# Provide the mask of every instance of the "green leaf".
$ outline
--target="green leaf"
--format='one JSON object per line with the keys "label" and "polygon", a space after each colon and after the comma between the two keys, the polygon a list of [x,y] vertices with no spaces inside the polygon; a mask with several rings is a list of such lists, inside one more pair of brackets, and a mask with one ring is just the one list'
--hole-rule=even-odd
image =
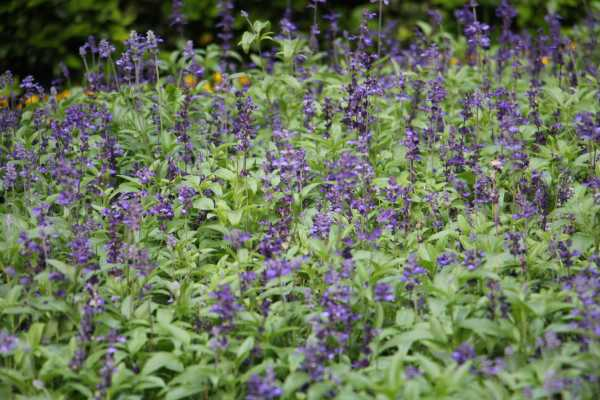
{"label": "green leaf", "polygon": [[413,310],[408,308],[402,308],[397,311],[395,320],[398,327],[405,329],[410,328],[413,324],[415,320],[415,314]]}
{"label": "green leaf", "polygon": [[203,197],[193,201],[193,206],[195,209],[202,210],[212,210],[215,208],[213,200],[209,198]]}
{"label": "green leaf", "polygon": [[177,400],[189,397],[204,391],[207,386],[202,385],[200,386],[189,386],[177,387],[173,389],[169,389],[165,397],[164,396],[165,400]]}
{"label": "green leaf", "polygon": [[159,324],[166,325],[170,324],[173,319],[173,310],[169,309],[162,308],[157,311],[157,316],[156,318]]}
{"label": "green leaf", "polygon": [[61,261],[56,259],[48,259],[47,262],[49,264],[55,268],[60,272],[66,276],[69,280],[74,281],[76,272],[76,268]]}
{"label": "green leaf", "polygon": [[64,313],[68,312],[69,308],[66,303],[62,300],[58,300],[54,298],[45,296],[43,297],[39,297],[31,300],[31,306],[38,310],[43,311],[52,311]]}
{"label": "green leaf", "polygon": [[266,30],[270,28],[270,22],[268,21],[264,21],[256,20],[253,24],[253,30],[258,34],[262,33],[263,30]]}
{"label": "green leaf", "polygon": [[291,396],[293,394],[305,384],[309,381],[309,375],[303,372],[296,372],[289,375],[285,381],[283,386],[284,396],[285,397]]}
{"label": "green leaf", "polygon": [[300,83],[295,77],[289,75],[285,75],[281,77],[281,80],[293,89],[298,91],[302,89],[302,87]]}
{"label": "green leaf", "polygon": [[121,315],[127,319],[131,318],[133,310],[133,304],[132,302],[133,300],[131,295],[128,296],[124,298],[121,304]]}
{"label": "green leaf", "polygon": [[409,352],[414,342],[425,340],[429,340],[434,339],[429,329],[429,326],[423,326],[423,324],[417,324],[413,330],[404,333],[391,339],[380,349],[381,351],[385,350],[389,348],[397,347],[398,353],[405,355]]}
{"label": "green leaf", "polygon": [[130,337],[127,342],[127,346],[130,354],[135,354],[144,346],[148,339],[146,329],[142,328],[138,328],[130,332]]}
{"label": "green leaf", "polygon": [[256,33],[245,31],[247,32],[244,32],[240,41],[239,44],[242,48],[245,53],[248,53],[250,49],[257,37]]}
{"label": "green leaf", "polygon": [[236,179],[236,174],[233,172],[227,169],[223,168],[218,168],[214,173],[217,177],[227,181],[232,181]]}
{"label": "green leaf", "polygon": [[432,28],[430,25],[425,22],[421,21],[417,21],[416,23],[417,25],[423,32],[426,36],[430,36],[432,32]]}
{"label": "green leaf", "polygon": [[254,346],[254,337],[250,337],[246,338],[242,344],[239,347],[236,353],[236,358],[237,356],[238,361],[244,360],[253,348]]}
{"label": "green leaf", "polygon": [[167,331],[178,341],[186,346],[189,346],[191,342],[191,335],[184,329],[172,323],[168,324],[160,324],[162,329]]}
{"label": "green leaf", "polygon": [[29,329],[28,333],[27,333],[29,345],[34,348],[38,346],[41,342],[43,335],[45,324],[41,323],[34,323]]}
{"label": "green leaf", "polygon": [[239,210],[233,210],[227,211],[227,217],[230,223],[235,226],[239,225],[240,222],[243,214],[243,210],[241,209]]}
{"label": "green leaf", "polygon": [[147,376],[139,375],[136,380],[140,380],[140,382],[135,385],[136,390],[141,391],[149,389],[163,389],[166,385],[164,381],[160,377],[149,375],[151,376]]}
{"label": "green leaf", "polygon": [[501,337],[503,336],[499,329],[498,325],[488,319],[472,318],[461,321],[459,325],[463,328],[468,329],[472,331],[483,338],[487,336],[492,336]]}
{"label": "green leaf", "polygon": [[307,393],[308,399],[311,400],[316,400],[324,398],[327,393],[333,388],[333,384],[326,382],[320,382],[315,384],[311,385]]}
{"label": "green leaf", "polygon": [[153,354],[145,363],[141,373],[143,375],[149,375],[158,370],[164,368],[172,371],[179,372],[183,371],[183,365],[175,355],[171,353],[163,352],[159,352]]}

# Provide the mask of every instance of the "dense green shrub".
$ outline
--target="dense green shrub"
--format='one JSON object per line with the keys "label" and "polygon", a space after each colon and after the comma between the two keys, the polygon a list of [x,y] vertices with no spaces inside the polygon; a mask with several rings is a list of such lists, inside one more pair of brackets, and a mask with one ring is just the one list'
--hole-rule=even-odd
{"label": "dense green shrub", "polygon": [[[147,0],[4,0],[0,6],[0,64],[21,76],[32,74],[48,84],[59,72],[58,66],[61,61],[77,71],[81,70],[82,65],[77,53],[79,46],[91,35],[112,40],[118,43],[124,40],[131,29],[144,32],[151,29],[163,36],[172,48],[180,35],[169,26],[170,1]],[[517,25],[521,28],[542,26],[545,11],[557,11],[566,18],[566,26],[578,21],[587,15],[586,1],[568,0],[519,0],[516,4],[519,14]],[[433,0],[429,2],[392,0],[385,14],[390,18],[398,18],[401,22],[399,35],[409,38],[415,19],[426,19],[426,12],[432,7],[439,9],[449,17],[446,22],[450,31],[458,32],[451,13],[462,0]],[[184,11],[189,22],[185,35],[202,44],[215,40],[217,11],[216,0],[184,0]],[[245,0],[237,5],[251,12],[258,17],[277,23],[288,4],[287,0]],[[342,13],[341,25],[348,29],[357,29],[361,11],[369,1],[343,0],[328,0],[326,8]],[[302,28],[307,30],[312,18],[304,0],[293,0],[294,20]],[[495,0],[482,1],[481,17],[489,22],[494,19]],[[236,27],[240,31],[244,21],[238,20]]]}

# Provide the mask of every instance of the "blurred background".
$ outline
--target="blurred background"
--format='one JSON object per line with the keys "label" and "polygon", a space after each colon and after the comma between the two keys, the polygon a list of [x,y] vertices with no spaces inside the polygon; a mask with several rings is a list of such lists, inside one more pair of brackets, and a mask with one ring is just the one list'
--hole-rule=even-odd
{"label": "blurred background", "polygon": [[[182,38],[194,40],[195,45],[203,46],[217,42],[218,0],[183,0],[183,14],[187,21],[182,31],[171,26],[173,1],[149,0],[0,0],[0,72],[9,69],[17,76],[34,75],[40,82],[47,84],[60,73],[59,63],[67,65],[76,78],[82,67],[78,49],[91,34],[98,39],[105,38],[119,45],[126,38],[131,29],[141,32],[153,30],[165,40],[163,50],[175,49]],[[385,9],[385,21],[393,19],[400,21],[396,33],[400,39],[409,41],[416,21],[427,19],[428,10],[438,10],[444,17],[445,30],[456,33],[460,32],[452,12],[464,4],[463,0],[390,0]],[[584,20],[594,0],[511,0],[519,12],[516,29],[547,29],[543,19],[547,12],[557,12],[563,19],[563,26],[571,26]],[[287,6],[292,8],[292,21],[303,31],[308,31],[313,17],[312,10],[307,8],[308,0],[236,0],[234,13],[236,34],[244,30],[245,22],[239,15],[240,10],[248,11],[252,19],[270,20],[272,24],[272,30],[279,31],[279,23]],[[366,6],[376,10],[378,5],[365,0],[328,0],[323,4],[319,4],[319,15],[334,11],[341,14],[340,27],[351,31],[358,26],[361,15]],[[484,21],[493,24],[496,18],[495,11],[501,0],[479,0],[480,8],[477,15]]]}

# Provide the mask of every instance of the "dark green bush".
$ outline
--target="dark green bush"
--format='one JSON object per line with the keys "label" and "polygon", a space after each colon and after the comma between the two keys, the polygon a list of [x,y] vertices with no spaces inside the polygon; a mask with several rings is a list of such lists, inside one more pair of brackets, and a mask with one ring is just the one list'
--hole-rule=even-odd
{"label": "dark green bush", "polygon": [[[58,64],[62,61],[72,69],[79,70],[82,64],[77,55],[77,48],[91,35],[106,38],[118,43],[125,39],[132,28],[141,31],[151,29],[163,36],[172,46],[180,35],[168,25],[171,6],[170,1],[143,0],[5,0],[0,3],[0,59],[3,69],[10,69],[18,75],[34,74],[39,80],[48,83],[58,72]],[[564,18],[567,26],[585,17],[587,1],[569,0],[513,0],[519,12],[519,28],[533,28],[543,25],[543,16],[546,10],[557,10]],[[461,5],[463,0],[404,1],[391,0],[387,9],[388,17],[411,22],[400,29],[401,34],[410,35],[413,21],[425,18],[427,10],[434,8],[444,12],[449,31],[457,31],[451,11]],[[200,43],[214,40],[217,14],[217,0],[184,0],[184,10],[189,23],[185,29],[186,36]],[[305,8],[307,2],[303,0],[246,0],[236,2],[238,8],[244,8],[257,18],[269,20],[275,25],[281,17],[286,6],[292,4],[294,12],[294,19],[302,30],[307,29],[312,20],[312,13]],[[361,8],[369,5],[368,0],[328,0],[326,7],[343,13],[342,24],[344,28],[355,28]],[[481,0],[482,19],[489,21],[495,18],[494,10],[499,0]],[[241,29],[243,25],[241,19],[237,27]]]}

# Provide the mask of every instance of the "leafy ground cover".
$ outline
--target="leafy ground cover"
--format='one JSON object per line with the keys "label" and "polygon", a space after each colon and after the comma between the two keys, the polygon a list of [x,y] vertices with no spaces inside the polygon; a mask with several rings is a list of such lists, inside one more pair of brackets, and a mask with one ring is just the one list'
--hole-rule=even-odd
{"label": "leafy ground cover", "polygon": [[[600,395],[600,179],[598,163],[600,113],[598,25],[592,9],[588,23],[564,33],[557,15],[547,15],[548,32],[511,32],[514,9],[504,0],[497,11],[502,26],[490,27],[478,21],[474,1],[455,11],[465,35],[456,39],[446,34],[435,11],[429,22],[418,22],[416,41],[399,44],[373,13],[366,12],[360,32],[342,34],[331,16],[307,35],[297,32],[291,20],[283,19],[280,30],[246,15],[249,29],[234,47],[228,26],[233,8],[222,9],[222,45],[196,49],[191,41],[180,52],[159,55],[160,37],[132,32],[121,55],[106,41],[89,40],[79,51],[87,67],[85,87],[45,90],[30,76],[17,83],[8,71],[1,76],[5,94],[1,104],[0,397],[24,399],[185,399],[251,399],[544,398],[593,399]],[[322,4],[314,1],[315,21]]]}

